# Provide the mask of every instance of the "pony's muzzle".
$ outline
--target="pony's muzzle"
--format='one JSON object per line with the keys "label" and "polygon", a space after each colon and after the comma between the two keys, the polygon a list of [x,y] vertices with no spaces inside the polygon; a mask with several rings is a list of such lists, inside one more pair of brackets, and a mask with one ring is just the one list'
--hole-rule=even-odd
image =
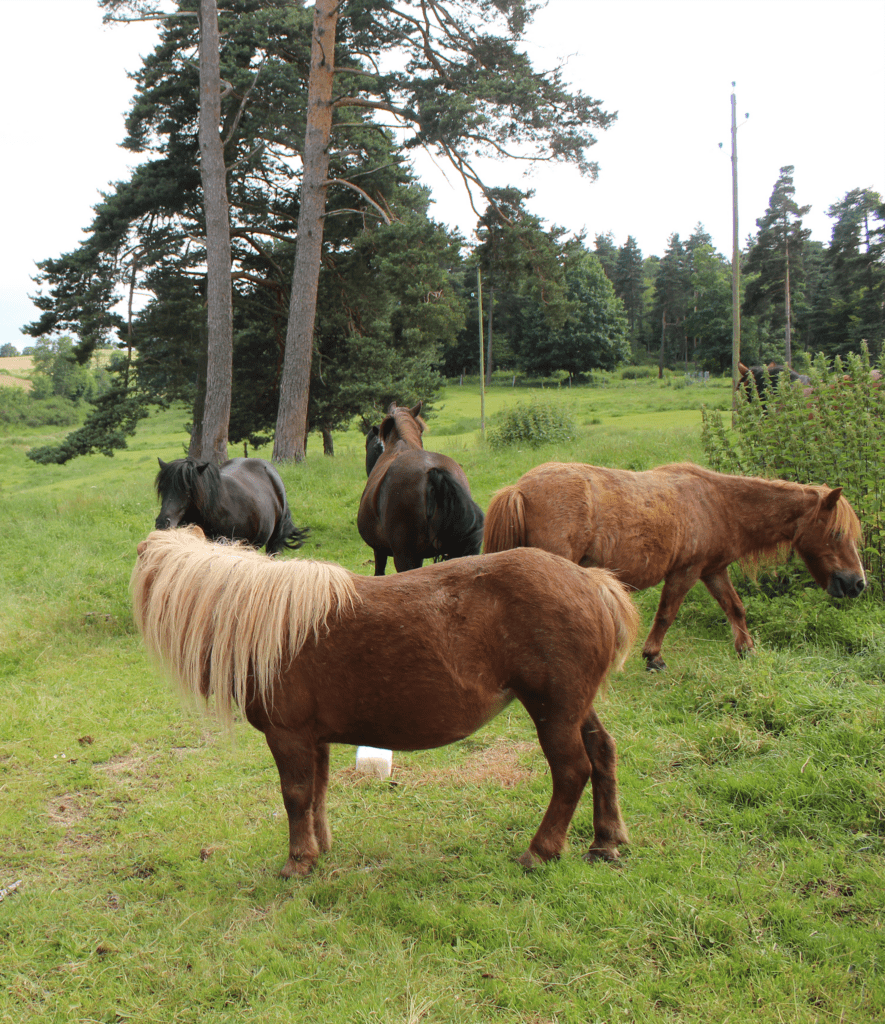
{"label": "pony's muzzle", "polygon": [[172,526],[172,522],[170,517],[160,515],[155,521],[155,529],[162,530],[170,529]]}
{"label": "pony's muzzle", "polygon": [[834,571],[831,575],[827,588],[827,592],[830,596],[838,598],[849,597],[858,597],[866,587],[866,582],[863,576],[859,574]]}

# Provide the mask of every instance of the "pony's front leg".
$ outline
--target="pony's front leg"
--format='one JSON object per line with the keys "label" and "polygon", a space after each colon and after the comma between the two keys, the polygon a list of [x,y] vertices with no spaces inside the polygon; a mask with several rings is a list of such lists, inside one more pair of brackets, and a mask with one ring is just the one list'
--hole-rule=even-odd
{"label": "pony's front leg", "polygon": [[642,655],[646,661],[647,671],[661,671],[667,667],[660,655],[664,637],[669,627],[673,622],[686,595],[699,578],[699,570],[694,567],[667,576],[663,586],[659,603],[652,628],[642,649]]}
{"label": "pony's front leg", "polygon": [[[310,736],[269,725],[265,730],[266,739],[277,766],[280,778],[281,790],[289,824],[289,847],[288,858],[280,873],[285,878],[307,875],[314,867],[321,849],[315,830],[314,817],[316,772],[318,759],[316,745]],[[323,791],[323,816],[325,795]]]}
{"label": "pony's front leg", "polygon": [[741,601],[731,582],[727,568],[703,579],[704,584],[722,608],[732,628],[735,649],[739,655],[752,654],[754,649],[754,643],[748,631],[744,606]]}
{"label": "pony's front leg", "polygon": [[560,855],[565,844],[568,829],[581,796],[591,773],[591,765],[578,727],[548,707],[528,708],[535,723],[540,744],[550,767],[552,786],[551,800],[541,823],[526,852],[518,858],[519,864],[529,869]]}
{"label": "pony's front leg", "polygon": [[595,712],[592,708],[581,732],[583,742],[591,764],[591,781],[593,804],[594,842],[583,858],[589,861],[599,859],[611,861],[619,857],[619,845],[629,842],[627,831],[622,818],[617,795],[617,754],[614,740],[603,726]]}

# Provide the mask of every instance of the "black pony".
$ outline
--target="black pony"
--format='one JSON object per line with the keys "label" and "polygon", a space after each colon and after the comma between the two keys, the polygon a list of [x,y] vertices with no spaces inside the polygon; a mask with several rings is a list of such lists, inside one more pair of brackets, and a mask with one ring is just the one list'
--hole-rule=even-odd
{"label": "black pony", "polygon": [[265,547],[267,554],[274,554],[285,548],[294,550],[301,546],[309,531],[294,526],[283,482],[277,470],[265,460],[254,458],[237,458],[227,461],[220,467],[188,457],[167,463],[158,458],[160,469],[155,481],[156,490],[162,504],[154,526],[162,530],[185,525],[198,525],[210,538],[243,540],[256,547]]}
{"label": "black pony", "polygon": [[479,554],[482,546],[484,514],[472,498],[466,475],[460,465],[448,456],[424,450],[421,436],[424,429],[420,403],[412,409],[393,405],[379,427],[373,427],[366,438],[366,458],[367,482],[359,507],[357,523],[360,534],[375,553],[375,575],[384,576],[388,557],[392,556],[398,572],[420,567],[425,559],[442,560]]}
{"label": "black pony", "polygon": [[747,398],[751,398],[751,390],[754,385],[764,407],[770,391],[776,394],[782,376],[786,376],[790,383],[801,383],[805,385],[810,384],[810,377],[798,374],[788,367],[771,362],[767,365],[746,367],[742,362],[738,364],[740,375],[738,382],[738,388],[743,389]]}

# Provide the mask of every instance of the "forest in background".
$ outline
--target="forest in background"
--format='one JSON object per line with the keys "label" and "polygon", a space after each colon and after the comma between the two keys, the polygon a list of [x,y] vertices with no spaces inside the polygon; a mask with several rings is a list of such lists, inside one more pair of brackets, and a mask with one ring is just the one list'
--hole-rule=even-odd
{"label": "forest in background", "polygon": [[[334,433],[356,419],[368,425],[390,401],[432,400],[445,378],[479,373],[481,333],[485,371],[578,382],[627,362],[723,373],[731,367],[731,266],[699,223],[687,240],[673,233],[663,255],[643,255],[632,235],[619,247],[611,235],[578,238],[526,211],[531,192],[482,186],[469,161],[473,149],[501,150],[507,138],[542,159],[566,159],[595,174],[584,153],[611,120],[596,101],[566,92],[556,74],[540,76],[499,38],[457,20],[466,61],[461,79],[434,54],[407,50],[409,18],[384,22],[389,5],[367,3],[340,19],[334,50],[343,91],[335,101],[311,358],[307,429],[321,431],[327,453]],[[205,185],[200,175],[199,20],[205,2],[172,3],[178,15],[163,22],[160,41],[139,72],[124,145],[145,158],[127,181],[117,182],[97,206],[89,235],[75,251],[39,263],[38,319],[24,329],[54,356],[70,338],[74,348],[64,357],[86,364],[97,349],[111,344],[122,352],[97,391],[75,397],[93,404],[86,427],[43,456],[55,461],[120,446],[148,407],[183,401],[193,407],[192,436],[197,434],[205,404],[209,336]],[[310,10],[281,0],[234,0],[218,7],[222,129],[230,216],[232,376],[229,440],[257,446],[274,436],[293,300],[292,286],[306,157],[305,130],[309,89]],[[829,209],[833,227],[830,245],[810,241],[787,165],[742,252],[742,360],[748,362],[786,361],[802,371],[814,354],[845,355],[866,345],[876,360],[885,333],[885,208],[878,193],[855,187]],[[434,145],[448,153],[477,200],[476,241],[472,244],[429,217],[430,196],[407,161],[411,145]],[[410,79],[384,70],[382,57],[397,47],[424,61]],[[525,2],[499,4],[513,39],[525,28]],[[102,0],[111,14],[156,11],[156,4]],[[417,126],[405,144],[388,123],[390,116]],[[448,17],[471,4],[418,4]],[[373,78],[371,102],[350,80]]]}

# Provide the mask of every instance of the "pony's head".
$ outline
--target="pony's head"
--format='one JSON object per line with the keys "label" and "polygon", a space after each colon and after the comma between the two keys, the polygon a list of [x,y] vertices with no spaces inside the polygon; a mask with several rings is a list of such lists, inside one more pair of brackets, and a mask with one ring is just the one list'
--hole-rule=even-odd
{"label": "pony's head", "polygon": [[159,530],[171,529],[186,523],[197,522],[206,511],[214,507],[217,501],[219,482],[219,469],[212,463],[198,461],[189,457],[167,463],[158,458],[160,469],[155,480],[155,488],[162,504],[154,526]]}
{"label": "pony's head", "polygon": [[366,474],[369,475],[378,459],[384,450],[384,444],[379,435],[379,427],[376,425],[371,428],[366,437]]}
{"label": "pony's head", "polygon": [[842,493],[842,488],[831,489],[823,486],[817,488],[818,501],[815,507],[798,521],[792,545],[803,560],[817,583],[833,597],[858,597],[865,589],[866,579],[858,551],[858,546],[862,532],[858,517]]}
{"label": "pony's head", "polygon": [[427,425],[420,415],[424,403],[420,401],[412,408],[397,406],[394,402],[389,406],[387,415],[382,422],[379,428],[379,439],[385,447],[402,440],[411,445],[418,447],[424,447],[421,436]]}

